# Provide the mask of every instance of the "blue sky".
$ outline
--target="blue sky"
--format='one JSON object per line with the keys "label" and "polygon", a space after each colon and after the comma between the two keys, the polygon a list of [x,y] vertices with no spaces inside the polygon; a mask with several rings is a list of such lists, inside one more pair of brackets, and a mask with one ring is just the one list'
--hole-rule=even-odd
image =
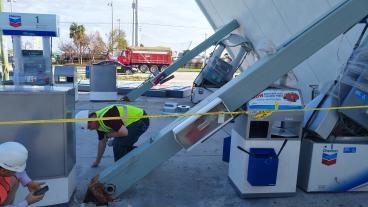
{"label": "blue sky", "polygon": [[[204,40],[206,34],[209,35],[214,32],[194,0],[138,0],[139,10],[140,33],[139,38],[140,42],[147,46],[167,46],[171,47],[175,50],[182,50],[187,48],[192,40],[191,48]],[[84,24],[87,30],[87,33],[97,31],[106,39],[107,35],[111,30],[111,8],[107,4],[112,0],[17,0],[12,6],[13,12],[58,14],[60,18],[60,38],[54,41],[54,50],[57,49],[60,40],[67,40],[69,37],[69,27],[72,22],[76,22],[80,24]],[[114,27],[118,28],[118,23],[117,19],[120,19],[120,26],[126,33],[129,44],[131,43],[132,24],[132,10],[131,8],[132,0],[113,0],[114,8]],[[10,11],[10,3],[4,0],[4,11]]]}

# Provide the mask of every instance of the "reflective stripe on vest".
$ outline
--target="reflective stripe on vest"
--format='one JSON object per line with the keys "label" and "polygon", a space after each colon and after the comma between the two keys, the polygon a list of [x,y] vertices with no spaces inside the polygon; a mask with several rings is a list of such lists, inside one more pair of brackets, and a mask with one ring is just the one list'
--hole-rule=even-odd
{"label": "reflective stripe on vest", "polygon": [[1,177],[0,175],[0,205],[4,203],[7,200],[8,194],[10,191],[10,186],[11,178],[9,177]]}
{"label": "reflective stripe on vest", "polygon": [[[109,110],[116,105],[111,105],[106,107],[105,107],[95,112],[96,113],[96,117],[99,118],[103,117],[106,113]],[[110,127],[106,126],[102,120],[98,120],[99,126],[98,130],[103,132],[108,133],[112,131],[113,131]]]}
{"label": "reflective stripe on vest", "polygon": [[[95,112],[97,117],[98,118],[102,118],[109,110],[115,106],[116,106],[119,112],[119,117],[121,117],[125,127],[127,127],[133,123],[140,120],[140,118],[127,118],[127,116],[142,116],[144,112],[143,109],[134,106],[128,105],[112,105],[105,107]],[[99,126],[98,130],[107,133],[109,133],[113,131],[113,129],[105,125],[104,121],[100,120],[98,121],[99,125]],[[127,113],[124,112],[127,111]]]}

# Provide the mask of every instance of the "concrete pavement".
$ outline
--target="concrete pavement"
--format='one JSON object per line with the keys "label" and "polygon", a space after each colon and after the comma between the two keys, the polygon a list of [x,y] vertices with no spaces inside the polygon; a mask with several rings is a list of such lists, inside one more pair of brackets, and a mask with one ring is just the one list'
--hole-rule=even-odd
{"label": "concrete pavement", "polygon": [[[227,137],[231,131],[231,124],[230,124],[213,136],[213,137],[189,152],[183,150],[167,161],[133,186],[128,191],[121,195],[120,199],[110,206],[133,207],[167,207],[174,207],[194,206],[198,207],[219,206],[230,207],[234,206],[277,207],[281,206],[290,207],[318,207],[322,206],[353,207],[360,207],[367,206],[366,201],[368,193],[314,193],[308,194],[298,189],[297,195],[293,197],[282,198],[244,199],[239,198],[230,184],[227,177],[228,164],[222,161],[222,146],[223,138]],[[101,165],[97,168],[91,168],[90,166],[95,159],[97,147],[97,134],[92,131],[84,132],[78,129],[77,134],[77,168],[78,182],[76,192],[71,202],[71,206],[80,206],[87,188],[90,179],[102,170],[113,163],[112,147],[108,148],[103,158]],[[188,97],[187,99],[164,98],[140,97],[136,102],[130,103],[144,108],[150,114],[157,114],[162,113],[162,108],[165,101],[174,101],[183,104],[191,104]],[[175,119],[173,118],[151,120],[151,125],[149,129],[137,143],[138,145],[148,139],[152,134],[156,133],[164,126]],[[89,109],[97,109],[110,103],[104,103],[98,102],[92,103],[88,101],[88,93],[80,94],[80,100],[76,106],[76,110]]]}

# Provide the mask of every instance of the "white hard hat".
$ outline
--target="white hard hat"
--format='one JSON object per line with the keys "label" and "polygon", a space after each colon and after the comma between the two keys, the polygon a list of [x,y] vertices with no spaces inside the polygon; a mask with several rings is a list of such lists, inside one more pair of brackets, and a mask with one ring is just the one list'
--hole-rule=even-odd
{"label": "white hard hat", "polygon": [[[75,115],[76,120],[77,119],[84,119],[88,118],[89,114],[89,110],[83,110],[79,112]],[[88,125],[88,122],[86,121],[78,121],[77,123],[76,121],[76,126],[79,128],[83,129],[87,129]]]}
{"label": "white hard hat", "polygon": [[28,156],[28,150],[21,144],[17,142],[7,142],[0,144],[0,167],[15,172],[20,172],[24,171],[26,167],[26,163]]}

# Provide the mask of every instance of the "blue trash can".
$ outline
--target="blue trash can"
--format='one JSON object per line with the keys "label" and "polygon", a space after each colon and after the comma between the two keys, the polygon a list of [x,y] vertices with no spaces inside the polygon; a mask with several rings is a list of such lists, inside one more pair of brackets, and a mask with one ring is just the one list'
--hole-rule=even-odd
{"label": "blue trash can", "polygon": [[90,79],[90,68],[91,66],[90,65],[86,65],[85,72],[86,78],[89,79]]}
{"label": "blue trash can", "polygon": [[278,158],[273,148],[250,148],[250,153],[249,157],[248,170],[247,181],[253,186],[272,186],[276,185],[276,181],[278,168]]}
{"label": "blue trash can", "polygon": [[229,162],[230,158],[230,153],[231,141],[231,137],[226,137],[225,139],[224,137],[223,146],[223,152],[222,161],[227,162]]}

